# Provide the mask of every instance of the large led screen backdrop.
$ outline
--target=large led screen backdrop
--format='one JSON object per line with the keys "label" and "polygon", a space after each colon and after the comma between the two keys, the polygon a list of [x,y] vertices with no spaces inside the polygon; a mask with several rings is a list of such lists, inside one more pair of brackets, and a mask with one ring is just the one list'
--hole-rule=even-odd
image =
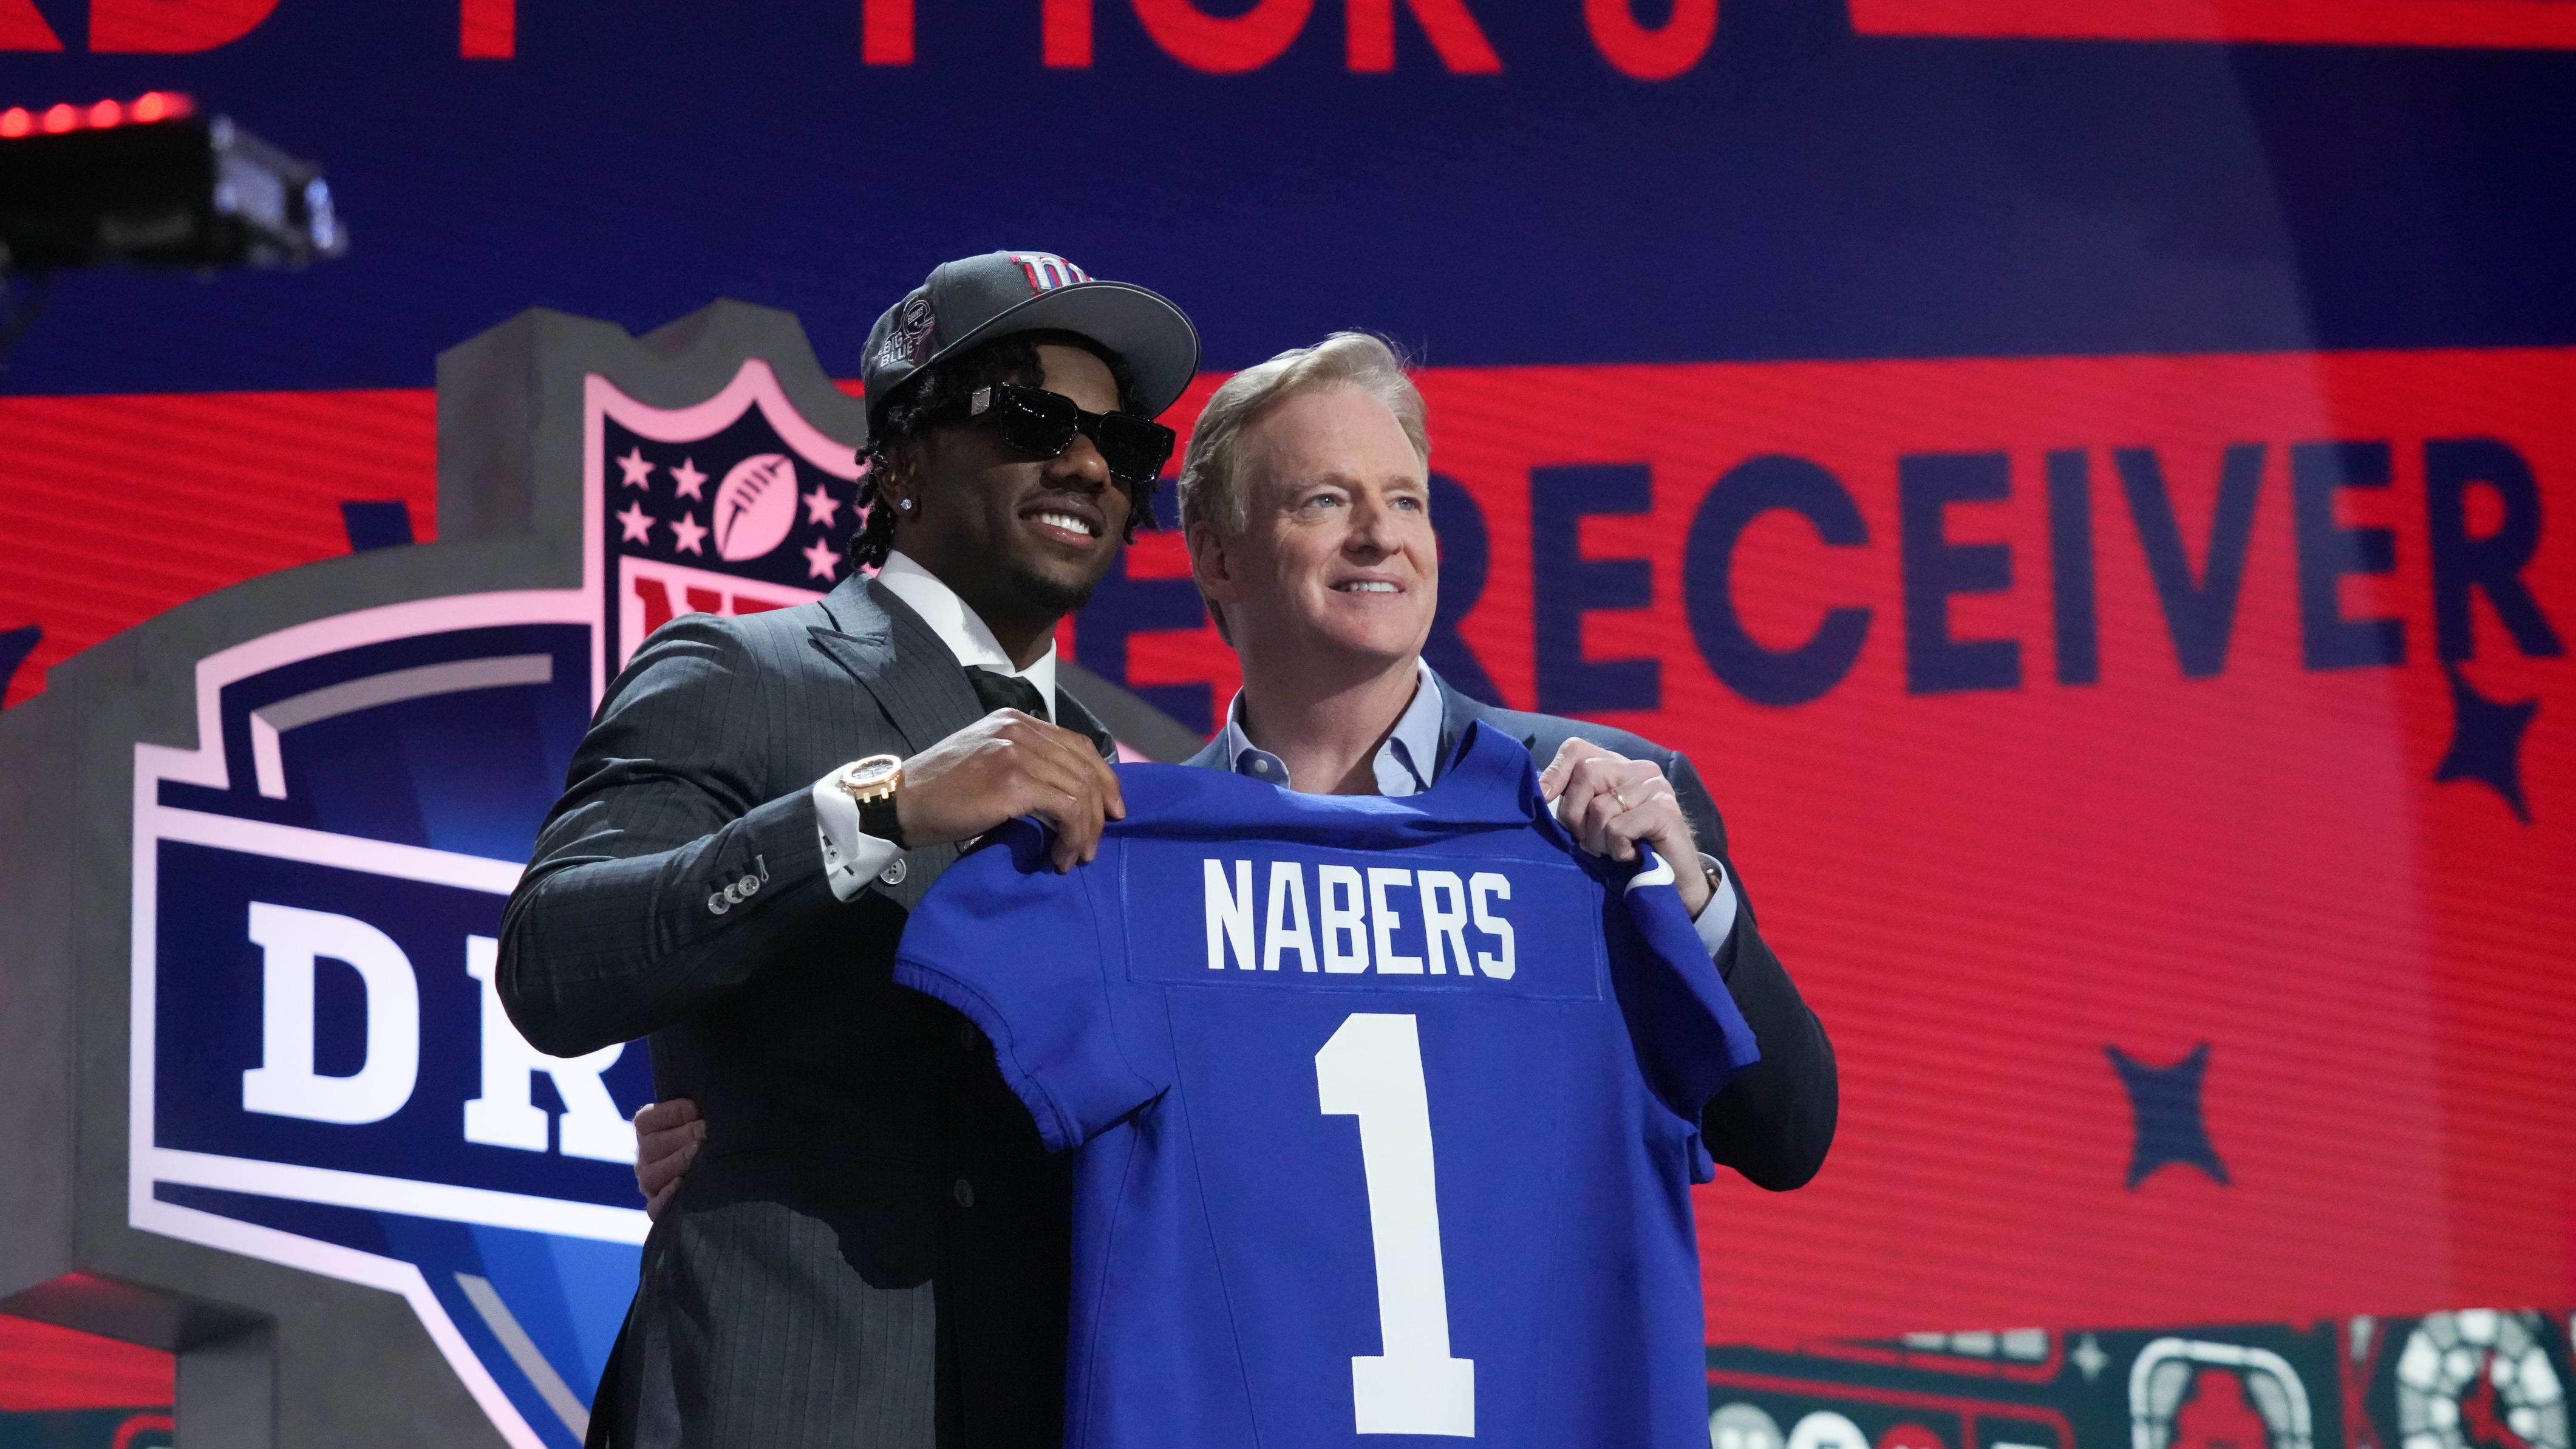
{"label": "large led screen backdrop", "polygon": [[[160,610],[259,572],[436,534],[432,358],[531,304],[652,328],[723,294],[796,311],[830,372],[854,376],[867,322],[943,257],[1036,246],[1173,295],[1202,326],[1210,371],[1171,419],[1184,424],[1225,371],[1343,325],[1381,328],[1426,360],[1445,594],[1431,661],[1476,694],[1634,729],[1691,753],[1719,796],[1754,907],[1839,1047],[1844,1125],[1823,1178],[1786,1197],[1720,1183],[1699,1204],[1721,1444],[1954,1446],[2227,1437],[2233,1411],[2271,1438],[2566,1449],[2567,1306],[2576,1299],[2576,802],[2567,642],[2576,625],[2576,508],[2575,32],[2553,0],[2027,6],[2004,0],[1546,0],[1007,0],[594,8],[490,0],[357,11],[298,0],[0,0],[0,105],[181,88],[326,166],[354,235],[350,258],[297,275],[65,275],[0,381],[0,658],[16,704],[56,661]],[[741,589],[689,574],[689,447],[640,433],[621,477],[619,630],[828,586],[850,520],[846,477],[798,465],[814,500]],[[1169,535],[1148,535],[1067,632],[1074,658],[1204,730],[1236,684]],[[2049,1385],[2110,1395],[2089,1419]]]}

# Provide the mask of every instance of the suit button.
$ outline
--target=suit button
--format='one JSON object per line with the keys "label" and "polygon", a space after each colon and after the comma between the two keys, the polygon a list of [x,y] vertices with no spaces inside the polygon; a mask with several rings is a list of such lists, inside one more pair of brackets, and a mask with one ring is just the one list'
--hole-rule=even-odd
{"label": "suit button", "polygon": [[967,1180],[962,1178],[955,1181],[952,1187],[952,1199],[959,1208],[970,1208],[974,1205],[975,1196],[972,1186]]}
{"label": "suit button", "polygon": [[887,886],[900,886],[908,876],[908,861],[904,858],[899,856],[879,872],[878,879]]}

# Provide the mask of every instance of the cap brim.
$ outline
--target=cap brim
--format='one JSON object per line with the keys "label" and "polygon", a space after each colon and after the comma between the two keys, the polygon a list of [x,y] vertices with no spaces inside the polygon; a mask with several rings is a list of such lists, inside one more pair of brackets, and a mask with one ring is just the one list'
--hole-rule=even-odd
{"label": "cap brim", "polygon": [[1131,409],[1148,418],[1158,416],[1176,402],[1196,374],[1201,349],[1195,327],[1175,303],[1148,289],[1112,280],[1070,284],[1035,296],[996,315],[981,326],[938,349],[914,374],[988,341],[1024,332],[1062,330],[1093,340],[1124,363],[1132,383]]}

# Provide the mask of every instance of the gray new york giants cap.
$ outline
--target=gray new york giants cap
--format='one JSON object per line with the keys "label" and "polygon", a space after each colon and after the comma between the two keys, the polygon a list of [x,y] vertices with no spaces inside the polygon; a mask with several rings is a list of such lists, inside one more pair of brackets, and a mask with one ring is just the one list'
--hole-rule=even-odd
{"label": "gray new york giants cap", "polygon": [[1020,333],[1059,330],[1089,339],[1122,362],[1133,382],[1127,406],[1146,417],[1157,417],[1179,397],[1196,373],[1200,346],[1194,325],[1175,304],[1155,292],[1131,284],[1094,279],[1081,268],[1052,252],[998,251],[945,263],[877,320],[867,339],[862,374],[872,432],[882,423],[885,408],[921,370],[985,342]]}

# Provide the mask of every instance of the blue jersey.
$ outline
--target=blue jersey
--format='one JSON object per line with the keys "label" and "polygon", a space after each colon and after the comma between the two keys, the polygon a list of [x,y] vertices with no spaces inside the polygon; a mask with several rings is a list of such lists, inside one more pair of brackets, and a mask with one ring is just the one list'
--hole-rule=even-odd
{"label": "blue jersey", "polygon": [[1703,1322],[1690,1187],[1713,1170],[1696,1128],[1704,1104],[1757,1053],[1662,866],[1644,872],[1583,854],[1547,814],[1526,749],[1477,727],[1432,790],[1399,799],[1302,796],[1224,772],[1157,765],[1121,768],[1128,818],[1107,828],[1096,862],[1059,876],[1026,821],[952,867],[906,925],[896,979],[960,1008],[993,1040],[999,1066],[1054,1149],[1078,1148],[1066,1443],[1079,1449],[1396,1446],[1427,1436],[1505,1446],[1699,1449],[1706,1444]]}

